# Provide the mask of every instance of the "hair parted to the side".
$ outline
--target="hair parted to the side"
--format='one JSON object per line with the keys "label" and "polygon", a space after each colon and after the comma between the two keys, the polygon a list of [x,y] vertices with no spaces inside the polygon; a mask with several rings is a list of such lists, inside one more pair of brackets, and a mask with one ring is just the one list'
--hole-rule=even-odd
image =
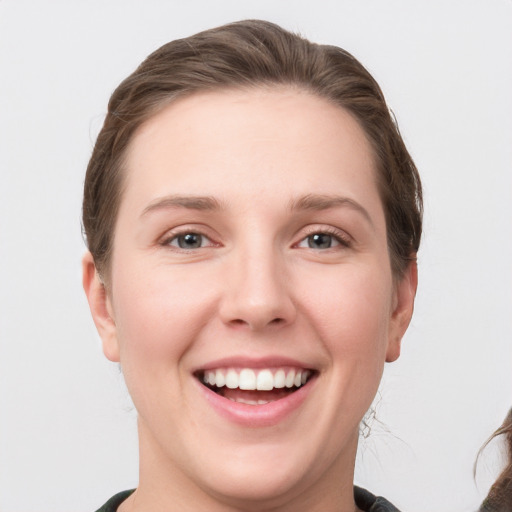
{"label": "hair parted to the side", "polygon": [[388,243],[392,267],[395,276],[400,276],[419,248],[422,226],[422,191],[418,172],[406,148],[379,86],[370,74],[352,55],[338,47],[313,43],[272,23],[258,20],[247,20],[226,25],[166,44],[150,55],[112,94],[103,127],[97,139],[86,173],[83,204],[83,226],[88,247],[93,256],[97,270],[107,284],[115,224],[123,189],[123,164],[127,148],[136,130],[146,121],[175,99],[195,93],[221,89],[265,87],[279,85],[292,86],[326,99],[350,112],[359,122],[373,147],[377,173],[377,180],[386,216]]}

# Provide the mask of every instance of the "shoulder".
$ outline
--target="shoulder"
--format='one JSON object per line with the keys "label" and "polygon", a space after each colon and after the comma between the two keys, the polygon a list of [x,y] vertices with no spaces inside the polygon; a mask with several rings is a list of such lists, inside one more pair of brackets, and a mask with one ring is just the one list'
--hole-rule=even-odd
{"label": "shoulder", "polygon": [[119,506],[124,501],[135,491],[133,490],[127,490],[129,491],[124,491],[117,494],[110,499],[101,507],[96,512],[116,512]]}
{"label": "shoulder", "polygon": [[354,496],[357,507],[361,509],[364,512],[399,512],[399,510],[383,497],[378,497],[374,495],[368,491],[362,488],[355,486],[354,489]]}

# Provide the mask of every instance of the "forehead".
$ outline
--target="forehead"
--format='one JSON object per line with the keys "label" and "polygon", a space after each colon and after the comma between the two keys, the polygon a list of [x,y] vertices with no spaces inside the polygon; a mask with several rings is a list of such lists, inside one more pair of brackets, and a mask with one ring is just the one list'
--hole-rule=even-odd
{"label": "forehead", "polygon": [[372,148],[359,124],[350,113],[325,99],[295,88],[276,87],[267,89],[229,90],[194,94],[171,103],[141,126],[132,139],[126,158],[126,181],[125,194],[134,200],[147,201],[168,194],[208,194],[230,199],[229,194],[236,190],[236,196],[253,195],[256,190],[263,194],[285,193],[288,198],[310,192],[325,194],[342,191],[345,195],[356,195],[370,191],[380,204],[375,181],[375,169]]}

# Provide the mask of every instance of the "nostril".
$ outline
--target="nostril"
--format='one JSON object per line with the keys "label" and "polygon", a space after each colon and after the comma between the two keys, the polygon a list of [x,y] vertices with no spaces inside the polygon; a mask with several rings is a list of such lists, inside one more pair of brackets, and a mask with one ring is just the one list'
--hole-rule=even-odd
{"label": "nostril", "polygon": [[234,327],[248,327],[251,329],[257,328],[256,329],[262,328],[264,325],[271,326],[280,326],[286,324],[286,320],[280,317],[276,317],[265,324],[259,325],[255,322],[251,322],[243,319],[237,318],[230,320],[229,324]]}

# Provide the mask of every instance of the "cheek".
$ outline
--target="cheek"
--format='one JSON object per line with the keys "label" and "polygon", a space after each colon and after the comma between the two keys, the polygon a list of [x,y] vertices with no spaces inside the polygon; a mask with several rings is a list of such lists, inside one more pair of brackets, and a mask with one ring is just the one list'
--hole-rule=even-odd
{"label": "cheek", "polygon": [[338,402],[357,412],[362,416],[370,405],[380,382],[385,361],[391,308],[392,282],[385,271],[372,271],[367,268],[363,271],[339,272],[337,277],[332,276],[327,291],[320,293],[318,287],[316,294],[310,294],[310,310],[318,336],[322,342],[330,360],[332,371],[331,392],[334,397],[333,402]]}
{"label": "cheek", "polygon": [[202,327],[211,313],[213,299],[210,287],[201,286],[201,275],[193,277],[177,268],[154,267],[134,273],[127,272],[119,265],[113,280],[114,290],[114,312],[123,372],[130,388],[130,381],[151,380],[157,381],[157,377],[169,378],[169,374],[179,370],[179,363],[193,343]]}
{"label": "cheek", "polygon": [[374,270],[370,267],[358,269],[351,268],[336,270],[325,276],[322,284],[317,278],[315,287],[309,287],[309,292],[304,291],[304,296],[308,295],[307,303],[311,315],[315,316],[315,324],[320,333],[320,338],[329,343],[331,352],[336,355],[369,356],[373,354],[377,355],[385,350],[389,322],[391,314],[392,281],[385,271],[380,271],[378,267]]}
{"label": "cheek", "polygon": [[[375,265],[350,265],[324,269],[324,273],[306,276],[303,282],[310,285],[301,288],[302,303],[305,311],[303,317],[308,319],[307,327],[314,328],[311,338],[317,340],[317,349],[326,355],[326,364],[323,370],[323,395],[325,418],[324,429],[335,434],[331,447],[333,452],[340,448],[337,440],[345,439],[346,432],[358,432],[360,421],[371,405],[380,382],[386,355],[388,324],[390,317],[392,281],[385,268]],[[320,422],[319,417],[311,421]]]}

